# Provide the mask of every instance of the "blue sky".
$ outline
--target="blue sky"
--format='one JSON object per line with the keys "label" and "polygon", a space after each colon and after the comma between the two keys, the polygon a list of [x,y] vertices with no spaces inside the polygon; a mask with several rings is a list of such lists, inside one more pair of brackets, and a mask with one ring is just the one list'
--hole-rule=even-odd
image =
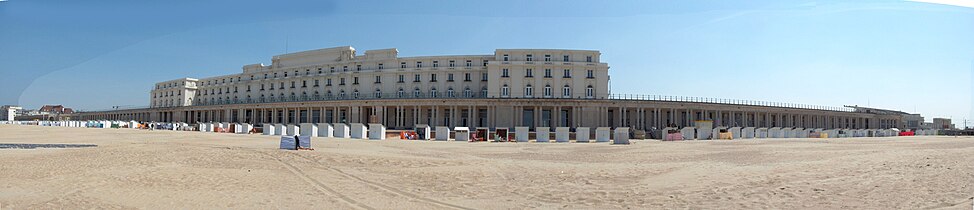
{"label": "blue sky", "polygon": [[200,78],[241,72],[243,64],[270,63],[271,56],[289,52],[348,45],[361,50],[398,47],[401,56],[460,54],[491,54],[496,48],[556,48],[601,50],[604,62],[610,63],[612,93],[652,94],[762,100],[834,106],[860,105],[922,113],[929,122],[932,117],[952,117],[960,127],[964,118],[973,119],[971,102],[974,56],[974,8],[903,1],[583,1],[243,1],[84,1],[8,0],[0,4],[0,104],[15,104],[35,109],[44,104],[62,104],[80,109],[101,109],[116,106],[147,106],[148,92],[156,82],[185,77]]}

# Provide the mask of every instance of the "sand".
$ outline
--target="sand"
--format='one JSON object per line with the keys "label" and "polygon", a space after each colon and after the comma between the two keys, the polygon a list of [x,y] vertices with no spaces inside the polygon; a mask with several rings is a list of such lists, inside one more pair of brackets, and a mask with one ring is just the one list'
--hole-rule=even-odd
{"label": "sand", "polygon": [[0,125],[0,143],[71,143],[98,144],[92,148],[50,149],[0,149],[0,208],[5,209],[227,209],[524,209],[661,209],[680,208],[703,209],[828,209],[851,208],[861,209],[922,208],[971,209],[974,195],[974,138],[956,137],[896,137],[841,139],[780,139],[676,142],[638,141],[626,146],[604,144],[498,143],[436,142],[391,140],[376,141],[315,138],[315,151],[278,151],[278,138],[270,136],[120,129],[101,129]]}

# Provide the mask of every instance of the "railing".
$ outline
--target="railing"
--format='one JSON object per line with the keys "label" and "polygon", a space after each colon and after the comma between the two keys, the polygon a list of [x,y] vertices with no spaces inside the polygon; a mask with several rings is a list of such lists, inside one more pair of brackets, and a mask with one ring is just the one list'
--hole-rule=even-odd
{"label": "railing", "polygon": [[621,100],[636,100],[657,101],[680,102],[703,103],[721,104],[740,105],[754,106],[771,107],[790,108],[819,110],[845,112],[853,112],[854,108],[814,105],[779,102],[748,100],[711,98],[703,97],[672,96],[656,95],[623,94],[611,94],[608,99]]}

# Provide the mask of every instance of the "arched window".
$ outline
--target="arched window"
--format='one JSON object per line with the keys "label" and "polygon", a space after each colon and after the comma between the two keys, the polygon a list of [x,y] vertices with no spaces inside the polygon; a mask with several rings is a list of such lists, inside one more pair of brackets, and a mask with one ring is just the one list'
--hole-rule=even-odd
{"label": "arched window", "polygon": [[430,97],[435,98],[437,97],[437,91],[435,87],[431,89],[430,92]]}
{"label": "arched window", "polygon": [[419,98],[421,96],[421,92],[419,88],[415,88],[414,91],[414,96],[415,98]]}
{"label": "arched window", "polygon": [[586,98],[593,98],[594,96],[594,90],[593,86],[589,85],[588,87],[587,85],[586,92]]}
{"label": "arched window", "polygon": [[484,97],[483,98],[487,97],[488,89],[485,87],[483,87],[481,91],[481,93],[480,97]]}
{"label": "arched window", "polygon": [[359,98],[359,92],[358,90],[354,90],[352,94],[352,97],[356,99]]}
{"label": "arched window", "polygon": [[546,85],[544,88],[543,93],[544,91],[544,97],[548,98],[552,97],[552,92],[551,87],[550,85]]}
{"label": "arched window", "polygon": [[471,98],[472,96],[472,92],[470,88],[468,87],[466,87],[464,91],[464,97],[467,98]]}
{"label": "arched window", "polygon": [[343,90],[341,90],[338,96],[339,99],[344,99],[345,97],[345,91]]}
{"label": "arched window", "polygon": [[400,87],[397,93],[397,97],[400,98],[404,97],[404,90],[401,88]]}
{"label": "arched window", "polygon": [[527,97],[533,97],[533,89],[532,85],[529,84],[525,87],[524,92],[524,96]]}
{"label": "arched window", "polygon": [[570,98],[571,96],[571,91],[570,86],[566,84],[563,88],[562,96],[565,98]]}
{"label": "arched window", "polygon": [[374,94],[374,98],[381,98],[381,93],[380,89],[376,89]]}
{"label": "arched window", "polygon": [[455,95],[454,91],[452,87],[450,87],[449,89],[448,87],[447,94],[449,95],[446,95],[450,98],[454,98],[455,96]]}
{"label": "arched window", "polygon": [[331,99],[333,96],[332,91],[328,90],[326,93],[325,97],[329,99]]}
{"label": "arched window", "polygon": [[509,97],[509,88],[507,84],[505,84],[501,89],[501,97]]}

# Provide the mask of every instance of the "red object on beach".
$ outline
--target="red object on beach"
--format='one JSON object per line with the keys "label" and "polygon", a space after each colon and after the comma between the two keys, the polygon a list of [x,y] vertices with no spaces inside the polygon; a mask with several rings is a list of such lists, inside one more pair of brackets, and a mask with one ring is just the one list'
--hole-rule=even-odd
{"label": "red object on beach", "polygon": [[899,136],[914,136],[915,134],[915,132],[911,131],[903,131],[899,133]]}

